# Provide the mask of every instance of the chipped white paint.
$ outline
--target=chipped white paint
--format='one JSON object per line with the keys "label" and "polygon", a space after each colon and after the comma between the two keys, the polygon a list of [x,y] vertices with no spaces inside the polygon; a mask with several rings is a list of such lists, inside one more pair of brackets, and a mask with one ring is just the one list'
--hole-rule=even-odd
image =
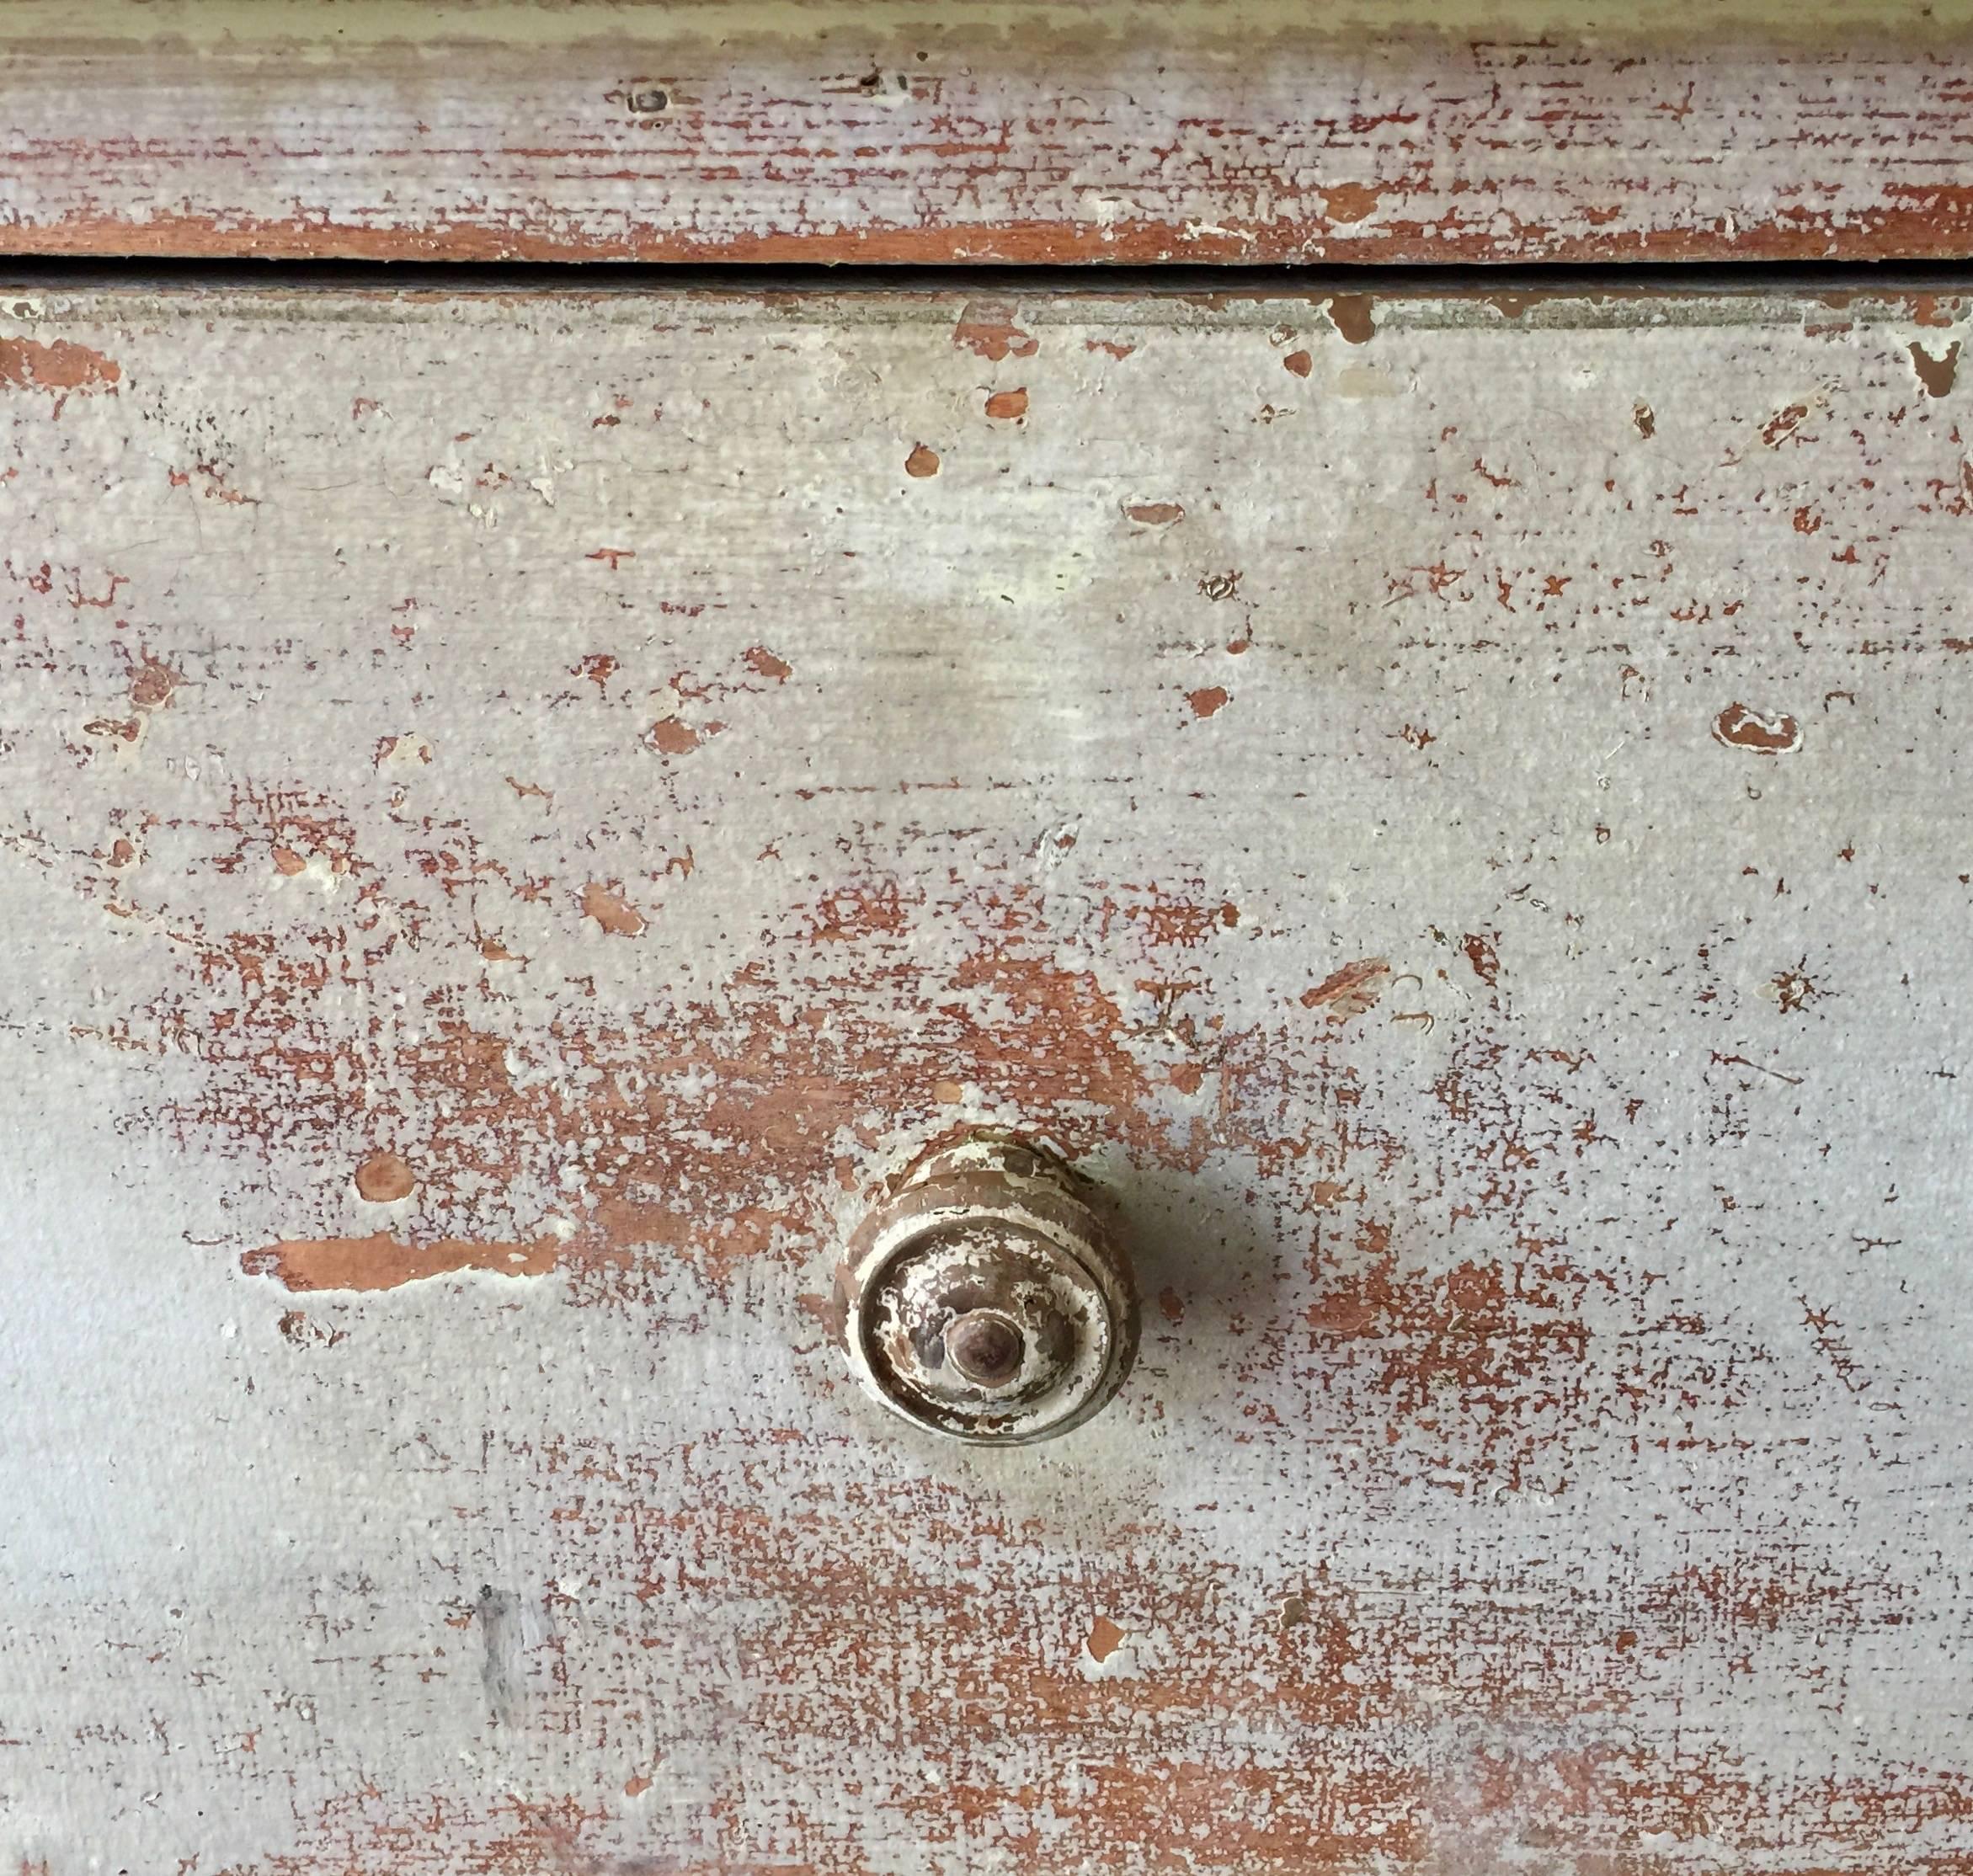
{"label": "chipped white paint", "polygon": [[[0,301],[0,1072],[9,1096],[0,1239],[0,1852],[11,1866],[282,1873],[1303,1871],[1949,1870],[1973,1858],[1965,1165],[1972,500],[1958,299],[1256,300],[184,293],[48,290]],[[1031,1127],[1099,1174],[1130,1213],[1148,1307],[1138,1367],[1101,1417],[1045,1447],[975,1452],[916,1435],[861,1397],[818,1317],[842,1234],[899,1157],[972,1124]],[[429,479],[455,461],[490,529]],[[1391,395],[1338,394],[1367,365]]]}

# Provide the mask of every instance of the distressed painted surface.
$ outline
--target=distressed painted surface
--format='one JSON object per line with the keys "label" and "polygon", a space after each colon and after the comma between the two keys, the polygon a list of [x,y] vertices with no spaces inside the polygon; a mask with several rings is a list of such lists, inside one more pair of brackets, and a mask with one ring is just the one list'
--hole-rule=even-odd
{"label": "distressed painted surface", "polygon": [[1959,257],[1973,249],[1973,8],[1757,2],[1704,10],[1602,0],[1442,0],[1404,6],[943,4],[465,6],[25,3],[0,17],[0,235],[9,251],[30,253],[830,261],[1398,262]]}
{"label": "distressed painted surface", "polygon": [[[1942,1871],[1973,1868],[1966,1212],[1973,514],[1960,299],[1278,300],[424,296],[86,291],[0,297],[0,736],[1,1417],[0,1852],[31,1871],[819,1873]],[[1149,1305],[1139,1367],[1101,1418],[1046,1448],[967,1452],[915,1435],[858,1394],[816,1319],[834,1254],[878,1174],[968,1122],[1032,1127],[1110,1183],[1133,1221]]]}

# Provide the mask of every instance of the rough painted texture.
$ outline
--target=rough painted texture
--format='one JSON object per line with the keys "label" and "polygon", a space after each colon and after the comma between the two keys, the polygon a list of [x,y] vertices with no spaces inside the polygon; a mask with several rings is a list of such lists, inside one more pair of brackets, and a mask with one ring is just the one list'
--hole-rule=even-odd
{"label": "rough painted texture", "polygon": [[[11,1100],[0,1169],[0,1852],[11,1867],[365,1876],[472,1873],[1519,1871],[1576,1876],[1973,1868],[1966,1218],[1973,510],[1957,299],[1484,301],[426,296],[86,292],[0,298],[0,356],[62,361],[0,382],[0,1074]],[[1047,1448],[968,1453],[903,1429],[850,1383],[818,1320],[834,1255],[877,1176],[950,1128],[1032,1127],[1107,1180],[1133,1220],[1148,1306],[1139,1366],[1102,1417]]]}
{"label": "rough painted texture", "polygon": [[317,6],[29,2],[0,24],[0,246],[22,254],[870,262],[1407,262],[1960,257],[1973,250],[1973,19],[1965,3],[1650,8],[1606,0],[1373,8],[1161,4],[694,6]]}

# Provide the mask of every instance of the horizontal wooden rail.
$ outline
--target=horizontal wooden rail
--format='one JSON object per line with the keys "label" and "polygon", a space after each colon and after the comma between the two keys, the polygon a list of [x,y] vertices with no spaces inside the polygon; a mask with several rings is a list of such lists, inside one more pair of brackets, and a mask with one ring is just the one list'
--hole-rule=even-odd
{"label": "horizontal wooden rail", "polygon": [[19,254],[911,263],[1394,263],[1953,258],[1973,252],[1973,36],[1965,5],[1724,8],[1696,23],[1688,9],[1533,3],[1480,11],[1471,0],[1379,8],[1373,28],[1347,8],[1229,5],[666,6],[584,0],[568,7],[131,3],[104,0],[54,8],[31,0],[0,12],[0,248]]}

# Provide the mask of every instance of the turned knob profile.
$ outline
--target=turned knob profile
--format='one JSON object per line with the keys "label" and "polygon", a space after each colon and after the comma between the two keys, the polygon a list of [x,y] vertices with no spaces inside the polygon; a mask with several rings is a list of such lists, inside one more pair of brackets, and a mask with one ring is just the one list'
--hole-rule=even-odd
{"label": "turned knob profile", "polygon": [[1003,1135],[974,1135],[908,1168],[852,1235],[837,1274],[837,1303],[850,1363],[863,1387],[888,1408],[920,1426],[971,1443],[1012,1446],[1056,1436],[1084,1421],[1113,1394],[1128,1372],[1138,1344],[1138,1300],[1129,1261],[1116,1222],[1096,1187],[1044,1149]]}

